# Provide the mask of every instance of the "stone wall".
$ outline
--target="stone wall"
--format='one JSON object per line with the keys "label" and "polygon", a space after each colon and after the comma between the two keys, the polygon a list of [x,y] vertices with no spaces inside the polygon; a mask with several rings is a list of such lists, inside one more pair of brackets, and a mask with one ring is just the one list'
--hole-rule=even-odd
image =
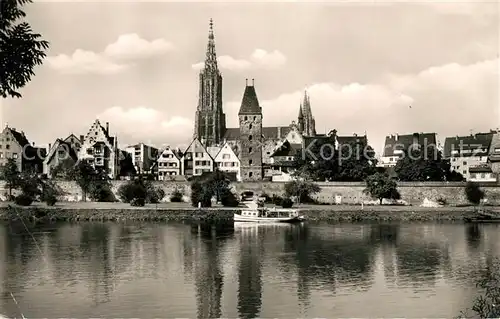
{"label": "stone wall", "polygon": [[[467,203],[464,193],[464,189],[465,183],[459,182],[424,182],[420,183],[406,182],[399,182],[398,188],[403,200],[413,205],[420,205],[425,198],[431,200],[435,200],[439,198],[444,198],[450,205],[458,205]],[[363,191],[365,187],[365,183],[361,182],[327,182],[323,183],[318,183],[322,190],[316,196],[319,201],[325,203],[335,203],[335,196],[341,196],[343,204],[358,204],[372,200]],[[263,193],[270,195],[283,195],[285,183],[259,182],[232,183],[234,191],[239,194],[244,191],[253,191],[258,194]],[[155,186],[162,187],[165,191],[166,195],[163,201],[168,201],[172,193],[177,189],[181,190],[185,195],[187,200],[190,195],[190,187],[188,182],[160,181],[154,181]],[[63,201],[81,201],[81,191],[75,182],[61,181],[58,183],[66,193],[66,195]],[[485,193],[489,203],[497,205],[500,205],[500,185],[496,184],[486,184],[481,186]],[[5,195],[7,191],[4,182],[0,181],[0,199],[5,200]],[[127,181],[113,181],[113,191],[116,193],[120,186]]]}

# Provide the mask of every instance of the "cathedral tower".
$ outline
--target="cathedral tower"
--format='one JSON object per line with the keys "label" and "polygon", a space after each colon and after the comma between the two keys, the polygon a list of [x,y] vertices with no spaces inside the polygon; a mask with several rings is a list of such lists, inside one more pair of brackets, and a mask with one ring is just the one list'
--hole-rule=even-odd
{"label": "cathedral tower", "polygon": [[205,146],[210,146],[220,144],[224,135],[226,128],[226,121],[222,106],[222,76],[219,71],[217,61],[213,28],[213,22],[210,18],[210,23],[206,56],[204,66],[199,75],[199,100],[195,117],[195,122],[194,137],[199,139]]}
{"label": "cathedral tower", "polygon": [[312,114],[309,97],[306,90],[304,94],[304,99],[300,106],[299,113],[298,122],[299,128],[301,132],[304,136],[316,136],[315,120]]}
{"label": "cathedral tower", "polygon": [[263,176],[262,159],[262,145],[263,141],[262,132],[262,119],[263,121],[262,109],[259,104],[254,85],[254,81],[252,78],[252,85],[248,85],[248,79],[247,81],[240,109],[238,114],[239,118],[240,136],[240,165],[242,181],[250,181],[261,180]]}

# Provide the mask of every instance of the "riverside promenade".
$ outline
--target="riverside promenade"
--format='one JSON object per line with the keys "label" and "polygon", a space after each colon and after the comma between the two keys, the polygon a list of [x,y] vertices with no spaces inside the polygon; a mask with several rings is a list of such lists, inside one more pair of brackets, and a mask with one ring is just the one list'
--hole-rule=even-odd
{"label": "riverside promenade", "polygon": [[[120,221],[133,220],[156,221],[178,220],[183,221],[196,220],[219,221],[230,221],[233,217],[233,213],[238,211],[243,207],[230,208],[217,205],[213,207],[200,209],[192,207],[189,203],[169,203],[147,204],[143,207],[134,207],[129,204],[120,202],[110,203],[86,202],[60,202],[53,206],[48,206],[42,203],[35,203],[27,207],[18,206],[10,202],[0,202],[0,220],[14,220],[24,218],[39,220],[64,221]],[[473,215],[477,208],[473,206],[448,206],[432,208],[428,207],[412,206],[378,205],[315,205],[301,204],[293,207],[300,210],[307,220],[340,222],[341,221],[462,221],[464,217]],[[487,211],[500,215],[500,206],[485,206]]]}

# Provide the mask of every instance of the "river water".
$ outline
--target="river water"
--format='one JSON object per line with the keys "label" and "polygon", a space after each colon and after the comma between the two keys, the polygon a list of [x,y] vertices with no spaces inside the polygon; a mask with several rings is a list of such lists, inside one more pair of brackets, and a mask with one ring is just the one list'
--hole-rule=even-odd
{"label": "river water", "polygon": [[237,226],[232,230],[171,223],[105,223],[53,224],[42,226],[28,225],[29,233],[22,224],[4,223],[0,225],[0,314],[11,317],[43,318],[86,318],[93,317],[122,318],[267,318],[362,317],[451,318],[469,306],[477,293],[475,286],[479,270],[483,269],[491,258],[500,255],[500,227],[493,225],[468,226],[461,224],[334,224],[310,223],[300,226],[287,225],[273,226]]}

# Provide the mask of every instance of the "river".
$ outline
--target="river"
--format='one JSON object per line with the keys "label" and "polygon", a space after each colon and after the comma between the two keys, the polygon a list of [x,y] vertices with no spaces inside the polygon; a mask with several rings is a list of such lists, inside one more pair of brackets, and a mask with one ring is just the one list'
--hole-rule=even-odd
{"label": "river", "polygon": [[179,223],[69,223],[29,226],[29,233],[22,224],[4,223],[0,225],[0,314],[10,317],[44,318],[84,318],[95,317],[122,318],[248,318],[380,317],[449,318],[458,315],[461,310],[470,305],[477,293],[475,286],[479,272],[493,256],[500,256],[500,227],[496,225],[430,224],[335,224],[309,223],[305,225],[255,226],[238,226],[233,229],[219,229]]}

